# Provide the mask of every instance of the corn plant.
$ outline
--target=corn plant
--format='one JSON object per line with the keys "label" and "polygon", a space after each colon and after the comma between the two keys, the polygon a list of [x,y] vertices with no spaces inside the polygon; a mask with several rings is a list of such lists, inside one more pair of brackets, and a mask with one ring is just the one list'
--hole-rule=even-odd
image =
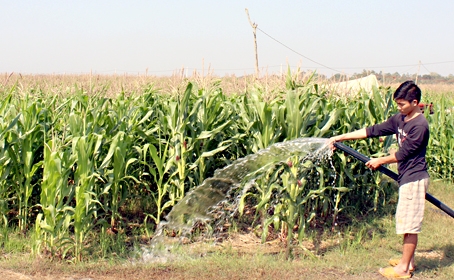
{"label": "corn plant", "polygon": [[111,195],[111,202],[110,206],[111,214],[111,220],[110,224],[113,229],[116,225],[116,219],[120,219],[118,210],[127,197],[127,180],[131,179],[137,182],[138,180],[133,176],[128,175],[128,167],[132,164],[137,161],[137,159],[128,155],[128,151],[132,148],[132,136],[127,136],[124,131],[120,131],[113,138],[108,152],[105,158],[101,164],[100,169],[108,168],[107,167],[113,156],[112,168],[107,170],[106,174],[108,178],[108,182],[105,186],[104,192],[109,192]]}
{"label": "corn plant", "polygon": [[36,216],[35,235],[36,242],[34,250],[38,254],[41,250],[42,245],[44,242],[44,251],[48,252],[53,256],[58,255],[64,257],[67,251],[66,245],[70,243],[70,228],[72,220],[73,208],[70,206],[75,194],[74,189],[69,184],[69,178],[75,158],[71,157],[68,149],[62,149],[60,141],[56,138],[46,143],[44,151],[43,172],[43,180],[41,186],[40,205],[42,212]]}
{"label": "corn plant", "polygon": [[8,149],[9,155],[13,164],[14,172],[14,180],[16,183],[16,192],[18,199],[18,224],[20,230],[26,230],[28,225],[30,197],[37,182],[33,180],[36,172],[42,164],[42,152],[40,151],[44,138],[44,125],[47,117],[46,115],[47,111],[42,108],[39,103],[36,103],[27,96],[18,104],[20,112],[17,124],[17,130],[12,130],[8,137],[13,144]]}
{"label": "corn plant", "polygon": [[163,122],[163,131],[169,130],[168,140],[170,156],[173,158],[173,162],[175,166],[175,173],[177,175],[170,180],[172,189],[171,194],[176,200],[180,200],[185,195],[185,180],[189,172],[187,162],[188,151],[187,150],[186,133],[189,128],[190,123],[188,121],[189,115],[191,112],[192,85],[189,83],[182,97],[175,101],[170,102],[168,109],[169,109],[168,115],[165,117],[166,122]]}
{"label": "corn plant", "polygon": [[[0,191],[1,195],[0,200],[0,213],[2,217],[2,223],[4,227],[8,227],[8,221],[7,214],[9,211],[9,204],[11,200],[15,199],[15,193],[12,193],[13,189],[11,191],[10,182],[6,179],[11,176],[11,172],[12,166],[9,150],[12,143],[5,137],[9,131],[15,127],[20,115],[19,115],[10,122],[12,123],[4,122],[4,118],[0,119],[1,124],[0,129]],[[3,113],[7,113],[3,111],[4,105],[1,111]],[[8,103],[6,101],[3,105]]]}
{"label": "corn plant", "polygon": [[99,136],[91,135],[93,136],[74,137],[72,143],[73,154],[76,156],[77,167],[74,174],[75,188],[75,203],[73,216],[74,236],[74,255],[76,262],[81,260],[84,247],[85,238],[88,231],[92,229],[96,222],[97,212],[101,205],[97,199],[97,194],[93,192],[93,188],[96,177],[93,160],[93,152],[100,141],[101,140]]}
{"label": "corn plant", "polygon": [[310,224],[315,223],[322,224],[330,222],[330,214],[334,208],[338,208],[339,200],[342,195],[350,190],[345,187],[336,186],[333,177],[334,170],[314,163],[322,159],[292,157],[285,163],[279,164],[275,167],[271,166],[263,172],[263,176],[257,178],[253,188],[242,195],[239,210],[241,214],[247,201],[255,201],[255,207],[261,221],[259,226],[262,230],[262,242],[268,237],[270,226],[275,231],[280,231],[282,236],[287,240],[286,258],[291,258],[295,239],[293,233],[297,232],[298,239],[301,242]]}
{"label": "corn plant", "polygon": [[[153,161],[154,166],[150,168],[150,172],[154,178],[155,190],[152,191],[152,195],[155,202],[156,208],[156,212],[154,215],[149,213],[148,216],[154,220],[156,224],[159,224],[164,211],[174,205],[176,201],[176,197],[171,193],[169,193],[169,182],[165,180],[167,175],[173,164],[171,160],[169,160],[168,149],[167,145],[163,147],[161,145],[159,151],[152,145],[148,144],[144,146],[142,153],[144,161],[148,158],[147,154],[149,153]],[[166,196],[168,196],[167,200],[165,201]]]}
{"label": "corn plant", "polygon": [[454,164],[453,160],[454,156],[454,139],[452,136],[454,132],[454,112],[452,112],[453,102],[450,102],[446,96],[444,96],[434,105],[434,114],[429,114],[427,109],[425,113],[429,123],[430,135],[428,149],[426,157],[427,157],[429,167],[433,172],[434,178],[443,178],[451,180],[454,180]]}
{"label": "corn plant", "polygon": [[316,113],[320,107],[323,101],[321,96],[318,96],[311,93],[308,88],[288,91],[285,98],[285,102],[279,109],[278,115],[279,117],[279,123],[283,126],[284,134],[288,139],[293,139],[314,134],[314,129],[319,121]]}
{"label": "corn plant", "polygon": [[242,96],[242,102],[238,109],[240,110],[240,129],[250,135],[250,143],[246,144],[248,151],[254,153],[261,149],[267,148],[270,145],[276,143],[281,135],[281,129],[277,121],[276,112],[279,105],[275,102],[270,103],[261,99],[257,92],[254,92],[249,95]]}
{"label": "corn plant", "polygon": [[232,125],[235,121],[233,104],[227,99],[220,89],[207,90],[199,89],[188,121],[193,124],[187,132],[186,147],[188,155],[193,155],[188,157],[192,164],[197,166],[193,173],[194,185],[200,185],[207,176],[207,172],[217,169],[220,163],[216,159],[215,154],[220,153],[229,148],[230,144],[234,142],[235,133],[232,129]]}
{"label": "corn plant", "polygon": [[81,261],[85,239],[87,232],[93,228],[96,222],[97,212],[102,206],[98,199],[98,194],[94,192],[95,181],[99,178],[99,174],[95,171],[95,160],[102,143],[102,135],[90,132],[92,128],[84,115],[83,109],[79,114],[71,114],[69,117],[69,126],[70,130],[74,136],[71,139],[71,153],[76,163],[74,174],[75,197],[74,195],[75,204],[73,208],[73,217],[72,215],[74,234],[74,257],[76,261]]}
{"label": "corn plant", "polygon": [[[161,126],[159,138],[163,139],[162,143],[167,151],[169,158],[173,163],[173,167],[168,171],[172,174],[168,179],[170,190],[170,200],[177,201],[184,197],[188,184],[200,183],[204,178],[206,171],[205,159],[216,153],[223,151],[229,146],[228,141],[222,141],[225,136],[216,141],[218,145],[211,144],[214,138],[219,136],[230,123],[228,119],[229,115],[224,112],[224,107],[217,102],[223,101],[218,99],[210,99],[209,96],[201,96],[201,99],[196,100],[197,96],[193,93],[193,84],[188,84],[184,94],[177,101],[171,101],[168,107],[168,111],[162,111],[163,119],[157,123]],[[218,126],[212,127],[219,119],[213,117],[211,113],[219,113],[218,117],[223,117],[224,122]],[[189,181],[187,176],[197,168],[200,174]],[[211,108],[216,111],[210,112]],[[199,153],[194,156],[195,151]]]}

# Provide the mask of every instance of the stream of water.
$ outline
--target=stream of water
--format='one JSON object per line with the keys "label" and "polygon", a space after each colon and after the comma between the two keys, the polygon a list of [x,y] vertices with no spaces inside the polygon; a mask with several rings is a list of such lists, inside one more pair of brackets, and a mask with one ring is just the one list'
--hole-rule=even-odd
{"label": "stream of water", "polygon": [[291,156],[322,158],[332,151],[326,146],[327,138],[299,138],[294,140],[277,143],[265,149],[260,150],[256,153],[237,160],[224,168],[216,170],[214,176],[206,179],[203,183],[192,190],[180,201],[175,205],[166,217],[166,221],[161,222],[158,226],[150,248],[144,248],[143,257],[144,261],[162,262],[168,259],[169,248],[165,248],[164,241],[164,230],[169,230],[178,232],[184,234],[190,232],[196,222],[206,222],[213,219],[212,210],[218,204],[225,200],[229,192],[234,188],[238,188],[241,182],[252,181],[256,178],[255,174],[259,174],[265,169],[270,168],[278,163],[287,161]]}

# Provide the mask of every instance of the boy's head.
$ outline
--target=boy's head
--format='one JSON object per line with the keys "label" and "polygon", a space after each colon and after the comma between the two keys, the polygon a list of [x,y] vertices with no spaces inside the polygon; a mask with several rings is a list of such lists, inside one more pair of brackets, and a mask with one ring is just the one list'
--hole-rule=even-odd
{"label": "boy's head", "polygon": [[412,81],[407,81],[403,83],[402,83],[395,91],[393,96],[394,100],[401,99],[403,99],[411,103],[415,100],[417,101],[416,105],[420,102],[421,98],[421,91],[419,87]]}

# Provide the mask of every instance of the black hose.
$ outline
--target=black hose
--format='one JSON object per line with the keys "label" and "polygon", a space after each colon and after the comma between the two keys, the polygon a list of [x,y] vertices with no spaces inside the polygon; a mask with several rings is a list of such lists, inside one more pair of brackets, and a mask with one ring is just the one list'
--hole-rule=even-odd
{"label": "black hose", "polygon": [[[354,157],[360,161],[364,163],[368,162],[371,159],[366,156],[347,146],[339,142],[335,142],[334,145],[337,149],[341,150]],[[426,193],[425,199],[430,202],[437,207],[453,218],[454,218],[454,210],[453,210],[434,197],[430,194]],[[394,172],[383,166],[380,166],[380,167],[376,169],[396,181],[398,180],[398,176],[399,175]]]}
{"label": "black hose", "polygon": [[[337,148],[345,152],[359,160],[364,163],[368,162],[371,159],[366,156],[347,146],[341,143],[335,141],[334,146]],[[377,170],[388,176],[397,182],[398,180],[398,176],[399,175],[394,172],[383,166],[380,166]]]}

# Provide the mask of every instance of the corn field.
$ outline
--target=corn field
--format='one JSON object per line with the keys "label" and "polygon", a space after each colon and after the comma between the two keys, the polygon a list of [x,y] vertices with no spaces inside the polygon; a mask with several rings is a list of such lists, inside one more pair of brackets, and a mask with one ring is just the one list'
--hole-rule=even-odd
{"label": "corn field", "polygon": [[[33,250],[37,253],[47,252],[52,256],[81,260],[89,253],[86,249],[91,242],[97,242],[92,233],[123,231],[134,227],[150,234],[171,209],[190,190],[214,174],[215,170],[275,143],[302,137],[328,137],[357,129],[383,121],[396,111],[392,98],[393,88],[376,88],[373,93],[360,92],[353,98],[339,96],[310,81],[298,84],[289,74],[286,89],[275,92],[272,99],[259,87],[240,94],[226,94],[218,84],[202,87],[196,83],[187,83],[185,89],[175,93],[161,91],[150,85],[128,94],[121,90],[116,97],[106,97],[102,91],[94,92],[75,85],[57,92],[45,92],[38,86],[23,89],[17,85],[0,86],[0,206],[1,227],[16,227],[24,232],[31,232],[35,241]],[[390,182],[358,162],[340,153],[335,153],[333,159],[335,170],[328,166],[315,166],[309,162],[303,163],[294,158],[266,172],[242,198],[253,209],[266,237],[269,226],[277,230],[298,228],[298,237],[302,237],[306,228],[315,224],[332,226],[339,213],[347,212],[359,215],[380,207],[394,191]],[[454,124],[453,99],[446,96],[434,105],[434,114],[425,113],[431,127],[431,135],[427,157],[432,177],[453,180],[454,172]],[[366,155],[375,156],[385,153],[396,143],[392,136],[385,139],[370,139],[348,143],[353,148]],[[318,177],[309,176],[299,169],[300,164],[306,164],[306,172],[316,173]]]}

